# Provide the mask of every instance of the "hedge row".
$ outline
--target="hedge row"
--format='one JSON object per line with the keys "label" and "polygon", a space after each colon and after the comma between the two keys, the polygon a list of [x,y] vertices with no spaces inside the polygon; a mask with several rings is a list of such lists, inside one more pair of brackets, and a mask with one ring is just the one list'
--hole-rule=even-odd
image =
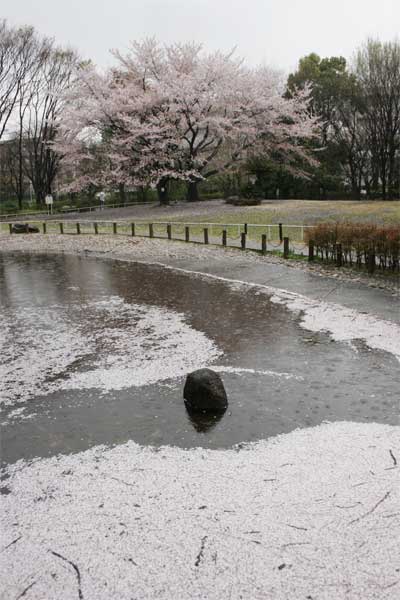
{"label": "hedge row", "polygon": [[400,225],[392,226],[379,226],[362,224],[342,223],[334,224],[320,224],[306,230],[306,240],[314,242],[316,256],[324,260],[337,260],[339,251],[341,255],[341,260],[344,264],[361,266],[367,264],[371,257],[375,257],[375,265],[382,269],[399,270],[400,240]]}

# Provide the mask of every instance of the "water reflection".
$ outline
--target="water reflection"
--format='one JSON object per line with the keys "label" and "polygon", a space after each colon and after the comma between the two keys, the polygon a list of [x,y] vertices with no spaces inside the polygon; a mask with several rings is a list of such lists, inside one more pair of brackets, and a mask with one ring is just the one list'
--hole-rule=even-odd
{"label": "water reflection", "polygon": [[200,433],[204,433],[208,432],[216,426],[221,420],[225,414],[226,410],[222,413],[217,414],[213,415],[197,413],[192,411],[186,406],[186,410],[188,415],[189,420],[195,430]]}
{"label": "water reflection", "polygon": [[[126,303],[163,307],[184,314],[186,323],[214,340],[224,353],[219,365],[266,372],[263,374],[223,372],[222,376],[230,401],[229,411],[221,419],[187,415],[182,399],[184,377],[136,388],[123,388],[103,393],[95,388],[83,390],[56,390],[48,395],[39,395],[23,406],[26,419],[14,418],[2,429],[3,459],[7,461],[84,450],[93,445],[121,443],[132,438],[140,444],[218,447],[229,447],[243,441],[251,441],[327,421],[340,420],[371,421],[394,424],[399,423],[398,362],[385,353],[371,352],[360,345],[355,349],[344,343],[334,343],[323,333],[310,334],[299,327],[297,318],[282,306],[271,304],[266,296],[246,289],[234,289],[220,282],[190,276],[158,267],[65,256],[16,256],[1,254],[0,259],[0,327],[6,316],[12,324],[12,316],[45,311],[54,305],[71,332],[74,326],[85,332],[89,343],[95,319],[97,328],[104,329],[107,325],[89,308],[97,301],[118,295]],[[80,373],[90,369],[87,358],[82,358],[69,367]],[[116,314],[115,321],[119,328],[127,326],[126,318]],[[4,421],[16,407],[10,407],[3,410]],[[13,330],[9,327],[10,343],[13,343]],[[111,343],[104,351],[113,352]],[[30,345],[29,334],[23,342]],[[60,380],[69,373],[59,373]],[[15,395],[19,391],[15,381]],[[45,324],[51,330],[52,322]]]}

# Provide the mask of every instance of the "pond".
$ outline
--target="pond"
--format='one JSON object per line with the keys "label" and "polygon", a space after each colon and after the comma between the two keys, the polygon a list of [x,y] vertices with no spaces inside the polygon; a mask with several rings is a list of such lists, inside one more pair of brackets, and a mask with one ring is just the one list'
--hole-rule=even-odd
{"label": "pond", "polygon": [[[361,343],[336,342],[325,332],[310,332],[300,326],[299,317],[284,306],[270,301],[269,295],[258,290],[151,265],[63,255],[3,254],[0,258],[0,387],[2,460],[6,462],[80,451],[99,444],[113,445],[132,440],[144,445],[224,448],[328,421],[347,420],[398,424],[398,360],[386,352],[372,350]],[[229,397],[229,409],[220,419],[192,419],[185,410],[182,394],[186,373],[205,365],[220,371]]]}

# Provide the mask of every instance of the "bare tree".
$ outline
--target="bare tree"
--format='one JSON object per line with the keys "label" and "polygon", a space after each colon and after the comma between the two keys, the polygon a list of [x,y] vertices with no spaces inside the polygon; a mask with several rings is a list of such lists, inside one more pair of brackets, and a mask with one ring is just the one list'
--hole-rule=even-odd
{"label": "bare tree", "polygon": [[365,111],[364,115],[371,161],[372,183],[377,188],[380,179],[382,198],[394,198],[397,175],[396,170],[397,156],[400,150],[400,41],[383,43],[369,39],[366,44],[359,50],[356,57],[355,72],[362,90],[362,94],[365,100]]}
{"label": "bare tree", "polygon": [[9,27],[3,19],[0,23],[0,141],[5,133],[7,125],[17,104],[23,83],[28,73],[38,67],[38,55],[32,50],[37,47],[35,32],[32,27],[14,28]]}
{"label": "bare tree", "polygon": [[22,202],[26,185],[27,174],[24,168],[24,164],[27,146],[25,137],[26,127],[26,122],[33,101],[34,101],[38,83],[41,79],[41,75],[52,51],[53,41],[48,38],[41,38],[36,35],[31,38],[31,55],[34,59],[21,82],[17,103],[14,113],[13,120],[16,124],[17,130],[15,137],[16,141],[15,148],[16,153],[15,164],[17,168],[16,187],[16,194],[18,199],[19,207],[22,208]]}
{"label": "bare tree", "polygon": [[64,92],[70,85],[75,73],[78,62],[76,52],[53,46],[49,48],[44,57],[39,70],[29,85],[28,100],[24,106],[22,122],[23,140],[23,160],[24,172],[32,184],[37,201],[42,203],[46,194],[51,193],[62,156],[52,148],[52,144],[57,134],[60,118],[65,105]]}
{"label": "bare tree", "polygon": [[6,152],[9,178],[21,209],[28,178],[33,186],[37,200],[42,203],[46,194],[51,192],[53,183],[60,163],[60,155],[53,150],[51,144],[55,137],[61,110],[63,106],[62,94],[69,85],[77,64],[77,55],[72,51],[56,47],[52,39],[39,37],[32,27],[11,28],[4,19],[0,24],[0,140],[6,133],[8,138]]}
{"label": "bare tree", "polygon": [[362,189],[364,184],[369,187],[368,183],[370,179],[370,155],[365,127],[365,102],[357,79],[351,74],[347,74],[337,95],[336,104],[330,123],[331,140],[339,149],[339,155],[347,179],[350,183],[353,198],[360,198]]}
{"label": "bare tree", "polygon": [[9,137],[2,142],[2,147],[3,185],[8,191],[10,193],[17,198],[20,208],[21,206],[21,201],[26,191],[28,184],[27,180],[24,176],[20,177],[20,166],[21,166],[19,142],[18,134],[12,137]]}

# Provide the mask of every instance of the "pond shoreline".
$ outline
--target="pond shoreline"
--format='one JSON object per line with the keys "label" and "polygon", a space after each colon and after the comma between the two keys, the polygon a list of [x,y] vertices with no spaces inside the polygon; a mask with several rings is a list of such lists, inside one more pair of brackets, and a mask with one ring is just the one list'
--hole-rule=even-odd
{"label": "pond shoreline", "polygon": [[214,263],[220,260],[229,261],[233,264],[245,262],[250,265],[275,265],[291,271],[306,273],[316,277],[323,277],[333,281],[354,283],[365,288],[378,289],[400,297],[400,279],[397,275],[389,276],[377,272],[373,275],[347,268],[339,269],[325,264],[288,260],[269,254],[263,257],[260,253],[250,250],[243,251],[233,248],[222,248],[217,246],[166,240],[142,238],[116,238],[111,235],[98,236],[87,234],[83,236],[76,236],[32,234],[28,235],[21,234],[11,236],[4,234],[0,236],[0,252],[18,252],[79,255],[104,257],[137,262],[158,262],[170,266],[174,264],[192,259],[203,259]]}

